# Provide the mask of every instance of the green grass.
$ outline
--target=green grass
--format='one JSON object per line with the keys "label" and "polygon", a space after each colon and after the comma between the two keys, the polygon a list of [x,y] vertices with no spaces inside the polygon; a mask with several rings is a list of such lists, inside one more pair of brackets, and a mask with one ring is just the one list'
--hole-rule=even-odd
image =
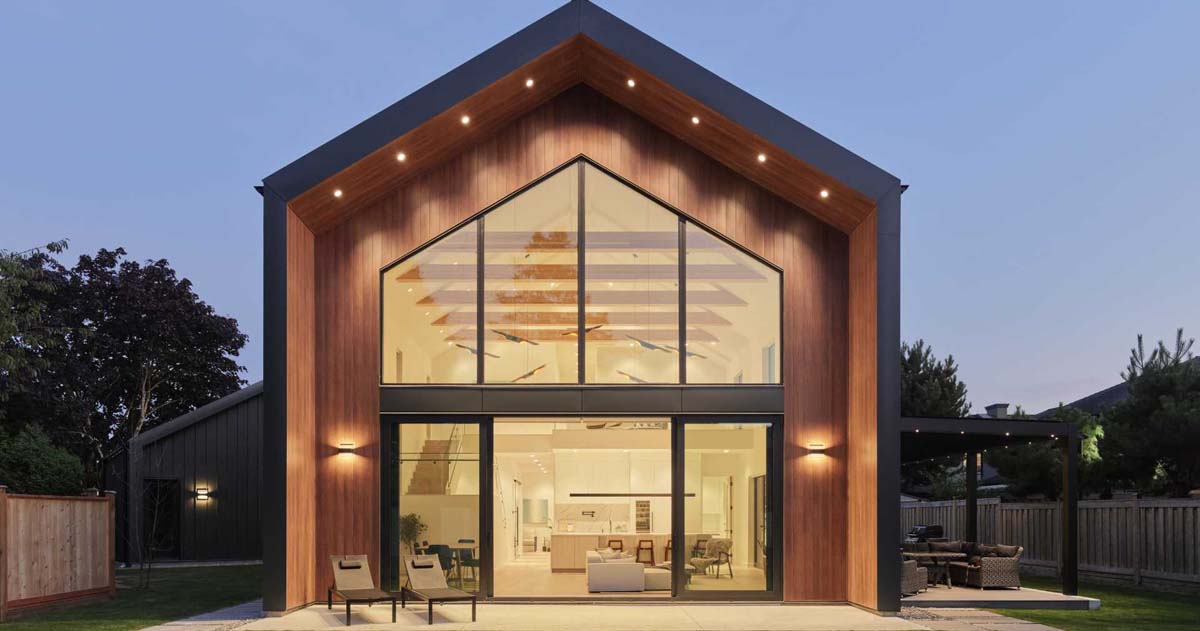
{"label": "green grass", "polygon": [[[1152,591],[1140,588],[1089,583],[1080,583],[1080,595],[1101,599],[1101,609],[1092,611],[1000,610],[1003,615],[1039,623],[1067,631],[1111,631],[1136,629],[1140,631],[1194,631],[1200,628],[1200,599],[1193,595],[1183,595]],[[1022,585],[1051,591],[1061,591],[1057,579],[1022,576]]]}
{"label": "green grass", "polygon": [[262,571],[259,565],[241,566],[182,568],[154,568],[151,573],[151,586],[147,589],[135,588],[139,578],[137,570],[121,570],[117,572],[118,592],[112,599],[67,607],[61,607],[27,615],[0,626],[1,631],[39,631],[69,629],[85,631],[121,631],[138,629],[246,602],[260,597]]}

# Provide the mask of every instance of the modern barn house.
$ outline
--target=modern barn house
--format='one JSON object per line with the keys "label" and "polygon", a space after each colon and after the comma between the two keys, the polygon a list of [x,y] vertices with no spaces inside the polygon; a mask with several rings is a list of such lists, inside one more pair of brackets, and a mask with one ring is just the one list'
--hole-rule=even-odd
{"label": "modern barn house", "polygon": [[587,1],[569,3],[263,180],[266,360],[264,394],[262,507],[266,610],[279,613],[324,599],[331,580],[330,555],[364,554],[384,588],[402,583],[404,556],[434,555],[454,585],[492,599],[696,599],[846,602],[883,613],[899,609],[898,416],[900,180],[709,72]]}

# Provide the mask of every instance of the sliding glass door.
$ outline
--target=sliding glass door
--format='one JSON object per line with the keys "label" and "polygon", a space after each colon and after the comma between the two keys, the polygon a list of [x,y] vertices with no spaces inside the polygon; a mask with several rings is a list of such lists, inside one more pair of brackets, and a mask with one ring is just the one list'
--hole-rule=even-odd
{"label": "sliding glass door", "polygon": [[482,560],[491,543],[485,539],[484,504],[490,504],[490,494],[481,494],[486,477],[482,457],[485,453],[485,425],[473,419],[413,419],[389,424],[385,418],[383,435],[390,438],[390,453],[383,481],[385,526],[382,530],[384,558],[383,583],[393,590],[405,583],[404,558],[414,555],[435,556],[450,586],[478,593],[486,583]]}
{"label": "sliding glass door", "polygon": [[678,562],[672,563],[677,596],[695,599],[777,599],[781,596],[778,546],[781,464],[778,452],[780,423],[775,419],[747,418],[683,419],[676,431],[674,504],[677,517],[674,538],[678,543]]}

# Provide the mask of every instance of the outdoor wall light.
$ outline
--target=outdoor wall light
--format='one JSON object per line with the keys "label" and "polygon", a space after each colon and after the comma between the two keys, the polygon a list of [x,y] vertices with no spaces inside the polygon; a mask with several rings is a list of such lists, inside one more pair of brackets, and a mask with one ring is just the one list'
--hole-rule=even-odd
{"label": "outdoor wall light", "polygon": [[813,453],[824,454],[826,450],[826,445],[822,442],[809,442],[807,445],[808,452]]}
{"label": "outdoor wall light", "polygon": [[197,487],[195,490],[196,501],[207,501],[210,499],[209,490],[207,487]]}
{"label": "outdoor wall light", "polygon": [[356,446],[354,442],[347,441],[345,442],[340,442],[338,445],[338,454],[352,454],[354,451]]}

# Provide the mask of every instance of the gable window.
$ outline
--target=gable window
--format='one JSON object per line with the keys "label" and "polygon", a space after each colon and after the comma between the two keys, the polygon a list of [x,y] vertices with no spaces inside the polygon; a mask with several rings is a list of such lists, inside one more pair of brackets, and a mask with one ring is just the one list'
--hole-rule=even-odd
{"label": "gable window", "polygon": [[582,158],[539,180],[382,271],[382,384],[779,384],[780,298],[781,272]]}

